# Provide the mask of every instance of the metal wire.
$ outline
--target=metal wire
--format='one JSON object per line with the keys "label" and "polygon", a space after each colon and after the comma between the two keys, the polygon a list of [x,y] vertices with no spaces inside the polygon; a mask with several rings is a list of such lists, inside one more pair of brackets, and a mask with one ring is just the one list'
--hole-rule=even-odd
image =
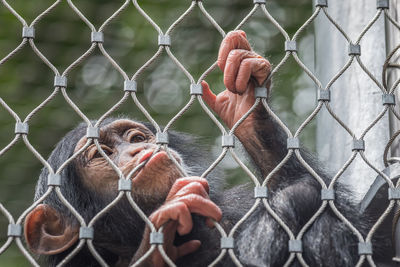
{"label": "metal wire", "polygon": [[[265,99],[257,99],[252,107],[236,123],[228,132],[199,96],[192,95],[186,105],[179,110],[170,120],[164,130],[165,132],[191,108],[196,99],[206,115],[212,120],[223,136],[234,134],[238,126],[260,106],[277,125],[291,138],[300,136],[304,128],[312,122],[324,107],[332,117],[354,139],[363,140],[370,130],[378,124],[385,114],[391,112],[400,120],[400,116],[392,106],[385,106],[382,111],[357,139],[354,133],[331,108],[328,101],[320,100],[307,118],[294,133],[284,123],[272,110]],[[40,50],[32,37],[25,37],[18,46],[0,60],[0,68],[29,44],[34,54],[57,76],[68,77],[70,71],[80,65],[98,48],[101,53],[125,81],[135,81],[143,74],[145,70],[165,53],[175,64],[188,80],[188,86],[197,82],[180,60],[175,57],[168,44],[160,44],[158,50],[133,74],[131,79],[122,67],[111,56],[101,42],[92,42],[87,50],[62,71],[58,70]],[[273,209],[266,199],[257,198],[249,210],[230,231],[228,235],[216,221],[215,225],[221,237],[234,237],[237,231],[249,218],[260,205],[279,225],[291,240],[301,240],[306,232],[328,207],[353,233],[360,242],[370,242],[378,227],[394,208],[395,200],[391,202],[365,238],[337,208],[332,200],[323,200],[319,209],[300,230],[296,236],[288,226]],[[304,158],[300,149],[289,149],[286,155],[261,182],[243,162],[233,149],[224,147],[217,158],[201,176],[205,177],[218,166],[228,152],[248,176],[254,186],[268,186],[270,181],[292,157],[296,157],[313,178],[325,189],[333,189],[338,180],[358,155],[361,157],[367,166],[383,177],[391,189],[396,187],[391,180],[368,160],[363,151],[354,151],[342,167],[333,177],[328,186]],[[234,29],[240,29],[253,17],[258,9],[264,15],[266,23],[272,24],[287,42],[295,42],[299,37],[314,21],[319,16],[325,16],[343,36],[349,45],[359,45],[366,33],[383,16],[400,31],[400,23],[385,10],[379,8],[375,15],[364,28],[354,42],[345,31],[329,13],[326,7],[317,7],[313,13],[291,38],[287,32],[271,14],[266,4],[257,2]],[[324,87],[318,78],[302,61],[298,56],[297,51],[286,51],[285,55],[272,71],[265,84],[281,70],[291,56],[299,67],[311,78],[317,89],[330,91],[335,83],[349,68],[355,61],[382,92],[393,94],[400,83],[400,79],[394,82],[392,87],[388,88],[385,80],[387,69],[400,66],[396,63],[391,61],[393,56],[400,46],[389,53],[383,69],[383,82],[381,83],[363,63],[359,55],[351,55],[345,64]],[[68,6],[86,25],[91,32],[102,33],[109,24],[131,5],[149,22],[158,34],[169,37],[173,30],[197,7],[204,16],[221,36],[225,37],[226,33],[214,18],[207,11],[201,0],[194,0],[188,7],[168,28],[164,33],[160,26],[141,8],[139,0],[126,0],[97,30],[94,25],[71,0],[67,0]],[[51,192],[55,192],[60,200],[77,219],[81,227],[91,227],[114,206],[125,197],[133,209],[143,220],[153,233],[163,230],[155,227],[136,203],[129,192],[120,192],[117,197],[87,223],[62,194],[59,186],[50,186],[45,194],[23,212],[17,220],[17,224],[21,224],[29,212],[46,199]],[[89,139],[83,147],[63,163],[58,170],[54,170],[29,141],[27,135],[19,133],[0,151],[0,158],[22,139],[26,146],[50,173],[59,173],[74,159],[79,155],[93,142],[112,168],[121,179],[128,179],[143,167],[144,163],[139,165],[126,176],[122,172],[108,157],[101,147],[98,141]],[[24,120],[0,97],[0,105],[14,118],[16,123],[29,123],[36,114],[51,102],[61,92],[64,99],[87,125],[93,127],[92,123],[68,95],[65,87],[56,86],[52,93],[28,114]],[[143,105],[138,100],[135,92],[125,92],[121,99],[101,116],[95,124],[97,128],[112,113],[116,111],[132,97],[133,102],[156,129],[158,133],[162,132],[160,127]],[[81,239],[75,249],[60,262],[59,266],[65,265],[87,244],[91,253],[101,266],[108,265],[97,251],[91,240]],[[39,266],[23,244],[20,237],[9,237],[0,248],[0,254],[4,253],[14,241],[23,254],[32,265]],[[234,250],[223,248],[210,266],[218,265],[227,253],[237,267],[242,265]],[[162,245],[152,245],[149,251],[132,266],[136,266],[142,263],[154,250],[158,250],[168,265],[174,266],[174,264],[165,252]],[[20,22],[22,27],[28,27],[28,22],[5,0],[1,0],[0,3]],[[33,27],[63,1],[57,0],[35,18],[29,27]],[[289,266],[296,258],[302,266],[308,266],[301,252],[291,252],[284,266]],[[391,137],[385,149],[384,156],[385,165],[396,158],[388,158],[391,145],[400,134],[400,130]],[[0,211],[10,224],[14,224],[14,217],[0,202]],[[157,150],[164,149],[179,169],[185,176],[186,173],[171,154],[167,145],[160,145]],[[371,266],[375,266],[372,256],[361,255],[356,266],[360,266],[367,260]],[[197,84],[206,78],[208,74],[216,68],[217,64],[213,63],[200,77]]]}

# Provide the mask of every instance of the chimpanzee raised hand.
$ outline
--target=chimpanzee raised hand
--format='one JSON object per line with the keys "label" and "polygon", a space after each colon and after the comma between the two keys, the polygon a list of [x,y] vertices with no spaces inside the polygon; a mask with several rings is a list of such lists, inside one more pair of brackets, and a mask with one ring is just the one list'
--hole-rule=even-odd
{"label": "chimpanzee raised hand", "polygon": [[[228,231],[247,212],[254,202],[251,185],[238,186],[224,191],[221,185],[221,174],[213,172],[205,179],[197,177],[181,177],[180,171],[164,151],[156,152],[154,130],[151,126],[126,119],[106,119],[101,126],[99,141],[103,150],[125,176],[141,163],[146,161],[145,166],[133,175],[131,195],[135,201],[148,216],[156,228],[164,226],[164,248],[169,257],[180,266],[207,266],[220,254],[220,235],[213,227],[211,219],[218,221]],[[61,192],[87,223],[117,196],[119,175],[111,167],[93,144],[89,144],[85,135],[87,126],[81,124],[62,139],[47,161],[56,170],[77,151],[85,150],[61,171]],[[270,73],[270,63],[252,51],[243,31],[236,31],[228,34],[221,44],[218,59],[218,65],[224,73],[224,80],[227,90],[216,96],[211,92],[207,83],[203,82],[203,98],[230,128],[245,114],[254,103],[254,79],[261,85]],[[95,222],[93,243],[97,251],[110,266],[126,266],[140,259],[149,249],[149,230],[124,196],[117,203]],[[54,266],[61,262],[78,244],[80,225],[75,217],[60,200],[54,191],[26,217],[24,230],[26,242],[34,253],[46,255],[47,265]],[[273,178],[270,183],[268,200],[272,208],[291,230],[296,235],[322,205],[320,194],[321,186],[293,156]],[[288,246],[289,236],[263,206],[259,206],[242,225],[235,236],[235,253],[244,266],[283,266],[289,257]],[[311,266],[354,266],[359,258],[357,251],[358,239],[345,224],[327,207],[302,237],[302,258]],[[285,135],[260,105],[238,128],[235,132],[260,171],[262,180],[287,154]],[[204,150],[193,137],[171,131],[169,135],[169,146],[176,161],[191,175],[201,174],[210,164]],[[335,192],[335,205],[363,235],[370,227],[370,218],[361,215],[351,200],[351,194],[338,183]],[[85,245],[68,263],[69,266],[95,266],[99,264]],[[377,237],[373,241],[374,258],[378,261],[390,260],[390,240]],[[47,184],[48,170],[43,168],[36,190],[35,201],[44,195],[48,188]],[[152,266],[165,266],[164,260],[156,249],[142,264]],[[329,177],[311,155],[302,150],[304,157],[327,183]],[[228,256],[221,261],[222,266],[234,265]],[[295,258],[294,265],[299,265]]]}

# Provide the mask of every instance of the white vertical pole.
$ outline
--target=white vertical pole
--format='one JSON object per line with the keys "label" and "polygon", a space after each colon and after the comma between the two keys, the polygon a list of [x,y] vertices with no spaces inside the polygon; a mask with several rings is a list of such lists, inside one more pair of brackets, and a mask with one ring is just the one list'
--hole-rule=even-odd
{"label": "white vertical pole", "polygon": [[[400,45],[400,32],[391,22],[387,22],[387,50],[389,53],[399,45]],[[400,22],[400,2],[396,1],[391,1],[390,6],[389,12],[391,17],[398,22]],[[388,87],[390,88],[396,80],[400,79],[400,69],[393,69],[389,68],[388,73],[389,74],[388,81]],[[400,156],[400,141],[398,136],[395,140],[391,147],[391,155],[398,157]],[[400,129],[400,122],[395,116],[391,116],[391,130],[392,134],[393,134]],[[400,94],[397,88],[395,92],[396,96],[396,102],[397,106],[396,110],[399,112],[400,111],[398,107],[400,104]],[[399,64],[398,52],[393,56],[390,62]]]}
{"label": "white vertical pole", "polygon": [[[353,132],[357,139],[374,120],[383,109],[381,97],[381,91],[364,72],[355,59],[350,68],[331,86],[331,107],[338,116]],[[348,42],[325,16],[322,11],[315,24],[316,46],[316,73],[324,87],[334,77],[350,58],[348,54]],[[336,173],[340,170],[352,154],[352,138],[332,117],[324,107],[318,118],[317,125],[317,149],[320,159],[324,162]],[[354,43],[361,32],[373,18],[377,12],[375,0],[330,0],[327,11],[344,30]],[[361,61],[380,82],[383,63],[386,57],[385,26],[383,14],[361,41]],[[387,113],[379,122],[365,137],[366,148],[365,153],[367,158],[379,169],[383,169],[383,152],[389,137],[389,121]],[[365,164],[359,155],[339,180],[348,184],[355,192],[360,199],[378,174]]]}

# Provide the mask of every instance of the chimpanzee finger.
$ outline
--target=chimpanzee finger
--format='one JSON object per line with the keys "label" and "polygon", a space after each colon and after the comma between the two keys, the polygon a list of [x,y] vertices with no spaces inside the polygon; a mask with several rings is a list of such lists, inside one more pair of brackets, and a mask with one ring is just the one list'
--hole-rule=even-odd
{"label": "chimpanzee finger", "polygon": [[185,178],[180,178],[175,181],[171,188],[167,197],[167,200],[171,199],[179,190],[188,184],[193,182],[200,183],[204,188],[207,193],[209,192],[209,187],[208,182],[206,179],[199,177],[183,177]]}
{"label": "chimpanzee finger", "polygon": [[209,217],[217,221],[219,221],[222,217],[222,212],[218,206],[212,201],[209,199],[204,198],[198,195],[192,194],[191,195],[187,195],[183,197],[179,198],[179,202],[182,202],[186,204],[189,209],[191,213],[195,213],[201,215],[205,217]]}
{"label": "chimpanzee finger", "polygon": [[209,198],[209,196],[202,184],[198,182],[192,182],[183,187],[177,192],[176,192],[174,196],[172,196],[171,200],[176,199],[177,199],[186,195],[193,194],[195,194],[201,196],[205,198]]}
{"label": "chimpanzee finger", "polygon": [[[235,50],[231,50],[227,58],[224,73],[224,83],[227,89],[236,94],[237,90],[237,89],[235,85],[236,80],[239,69],[241,67],[241,63],[244,59],[249,58],[259,58],[260,56],[254,52],[240,49],[233,49]],[[249,66],[245,65],[247,66],[245,67],[251,67]]]}
{"label": "chimpanzee finger", "polygon": [[211,90],[207,82],[203,81],[200,83],[202,84],[203,92],[202,98],[213,111],[215,111],[215,108],[216,96]]}
{"label": "chimpanzee finger", "polygon": [[201,245],[201,241],[199,240],[191,240],[177,247],[177,258],[179,258],[191,253],[192,253],[199,249]]}
{"label": "chimpanzee finger", "polygon": [[214,228],[215,227],[214,222],[211,218],[206,218],[206,222],[205,220],[206,225],[210,228]]}
{"label": "chimpanzee finger", "polygon": [[252,50],[251,49],[251,47],[246,37],[246,35],[244,31],[239,30],[237,31],[233,31],[228,33],[222,42],[219,50],[218,59],[217,63],[218,63],[219,68],[224,72],[227,57],[231,50],[236,49]]}
{"label": "chimpanzee finger", "polygon": [[189,208],[186,203],[179,201],[175,201],[177,202],[172,202],[165,205],[160,208],[151,215],[150,219],[156,228],[157,229],[163,225],[170,220],[173,220],[178,222],[177,232],[182,235],[189,233],[192,229],[193,223]]}
{"label": "chimpanzee finger", "polygon": [[259,85],[261,85],[269,75],[271,66],[269,62],[265,58],[259,57],[261,58],[248,58],[244,59],[241,63],[236,77],[235,86],[237,92],[241,94],[245,92],[247,89],[250,78],[252,75],[256,79]]}

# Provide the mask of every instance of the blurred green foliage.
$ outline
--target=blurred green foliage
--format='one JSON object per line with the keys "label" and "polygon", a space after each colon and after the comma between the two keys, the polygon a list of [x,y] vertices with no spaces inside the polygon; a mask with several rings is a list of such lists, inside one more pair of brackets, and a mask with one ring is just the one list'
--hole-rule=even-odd
{"label": "blurred green foliage", "polygon": [[[52,93],[54,73],[39,58],[27,44],[23,49],[0,67],[0,97],[23,119]],[[80,63],[68,75],[68,95],[90,119],[97,119],[122,98],[123,77],[114,69],[97,48],[94,53]],[[71,9],[64,0],[36,25],[35,45],[61,73],[90,47],[90,29]],[[190,81],[164,52],[163,56],[152,64],[138,78],[138,98],[159,124],[164,125],[188,102]],[[131,77],[157,50],[157,32],[131,4],[104,29],[105,49]],[[21,140],[0,158],[0,201],[16,219],[32,202],[36,180],[43,166]],[[172,34],[172,52],[197,80],[205,70],[215,62],[222,37],[196,7],[193,12],[178,25]],[[313,87],[293,60],[289,60],[274,78],[274,92],[272,104],[279,115],[292,129],[296,129],[307,116],[315,102],[301,101],[314,93]],[[62,136],[82,120],[65,101],[60,93],[31,118],[28,140],[43,157],[47,158],[54,146]],[[276,66],[284,56],[284,38],[259,9],[243,28],[256,51],[267,58]],[[267,9],[291,36],[306,20],[312,13],[311,0],[268,1]],[[253,0],[220,0],[216,1],[204,1],[204,6],[226,32],[234,29],[253,7]],[[174,130],[184,131],[200,136],[205,143],[218,145],[219,131],[196,102],[173,126]],[[138,3],[164,31],[190,6],[190,0],[145,0]],[[22,24],[0,3],[0,60],[17,47],[21,41]],[[119,8],[124,1],[99,0],[95,1],[74,0],[74,3],[97,28]],[[29,23],[54,2],[47,0],[8,0],[9,4]],[[0,150],[13,140],[15,120],[5,109],[0,107]],[[313,29],[309,27],[300,38],[300,55],[312,70],[313,59],[308,56],[313,53]],[[0,258],[0,266],[30,266],[14,244]],[[230,158],[223,162],[231,185],[249,179]],[[147,120],[135,106],[131,98],[112,115],[124,114],[134,118]],[[221,70],[216,69],[206,79],[216,93],[224,89]],[[313,125],[306,126],[302,141],[313,150],[314,131]],[[0,214],[0,246],[5,242],[8,221]],[[213,158],[217,157],[220,147],[216,146]]]}

